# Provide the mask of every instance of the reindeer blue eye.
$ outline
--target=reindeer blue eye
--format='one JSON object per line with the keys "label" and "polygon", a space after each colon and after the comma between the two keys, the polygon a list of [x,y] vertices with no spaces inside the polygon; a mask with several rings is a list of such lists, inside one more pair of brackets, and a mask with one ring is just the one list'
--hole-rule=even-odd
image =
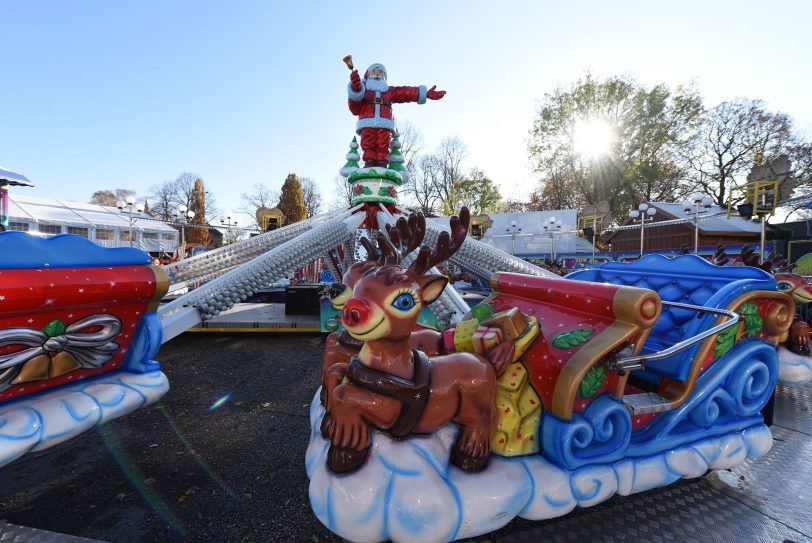
{"label": "reindeer blue eye", "polygon": [[405,311],[410,309],[415,306],[415,301],[413,296],[409,293],[402,293],[395,298],[392,304],[397,309]]}
{"label": "reindeer blue eye", "polygon": [[783,283],[778,283],[778,285],[777,286],[779,290],[789,290],[791,287],[792,286],[788,283],[787,283],[781,282]]}

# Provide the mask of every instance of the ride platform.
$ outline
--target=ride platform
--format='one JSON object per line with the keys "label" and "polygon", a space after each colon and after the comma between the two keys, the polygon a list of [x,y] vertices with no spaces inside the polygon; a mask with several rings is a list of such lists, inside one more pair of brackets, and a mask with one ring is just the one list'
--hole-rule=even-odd
{"label": "ride platform", "polygon": [[197,327],[191,328],[187,332],[224,333],[246,332],[251,333],[263,332],[268,333],[285,333],[320,332],[320,315],[298,315],[285,313],[285,303],[239,303],[211,319],[203,322]]}
{"label": "ride platform", "polygon": [[778,385],[776,389],[774,424],[770,427],[773,437],[772,449],[763,457],[751,459],[727,470],[713,471],[706,476],[640,494],[614,498],[598,507],[575,510],[565,517],[542,523],[517,532],[510,525],[504,529],[505,535],[501,538],[499,532],[490,535],[496,541],[507,543],[542,541],[549,543],[572,541],[612,542],[617,541],[680,541],[729,542],[757,541],[805,543],[812,541],[812,459],[812,382],[802,387]]}

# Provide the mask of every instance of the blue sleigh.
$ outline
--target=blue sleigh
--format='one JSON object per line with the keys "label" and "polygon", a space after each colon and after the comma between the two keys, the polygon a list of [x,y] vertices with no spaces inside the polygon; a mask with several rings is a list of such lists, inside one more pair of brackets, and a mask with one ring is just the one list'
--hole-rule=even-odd
{"label": "blue sleigh", "polygon": [[[789,327],[794,315],[794,300],[778,290],[772,275],[751,267],[717,266],[695,256],[665,257],[654,254],[632,263],[610,263],[570,274],[565,280],[498,273],[492,284],[496,292],[486,300],[497,312],[511,306],[538,317],[542,333],[520,360],[543,407],[529,453],[492,455],[489,467],[480,474],[465,473],[447,463],[458,430],[452,423],[429,436],[398,441],[375,431],[369,461],[359,472],[336,477],[324,466],[327,443],[318,432],[324,411],[316,394],[311,409],[311,440],[306,459],[313,511],[329,529],[352,541],[450,541],[498,530],[516,516],[534,520],[548,519],[600,503],[615,494],[629,495],[701,475],[709,469],[724,469],[769,452],[773,440],[761,412],[773,393],[778,371],[776,344]],[[611,311],[612,303],[596,304],[598,291],[610,289],[597,283],[638,288],[624,291],[646,301],[658,293],[656,319],[636,328],[628,320],[619,327],[600,328],[590,341],[602,345],[602,354],[586,361],[584,346],[555,350],[559,323],[598,322],[597,311]],[[608,377],[593,396],[578,395],[579,380],[591,369]],[[633,330],[624,336],[611,337],[614,329]]]}
{"label": "blue sleigh", "polygon": [[[777,291],[775,281],[770,274],[752,267],[717,266],[700,257],[689,255],[672,258],[653,254],[632,263],[610,263],[569,274],[568,279],[626,285],[651,289],[659,294],[663,302],[663,309],[637,356],[618,356],[617,369],[632,371],[626,388],[640,391],[625,395],[623,400],[631,417],[648,415],[653,420],[630,435],[628,446],[619,448],[615,453],[618,457],[646,457],[666,451],[685,443],[764,427],[760,411],[773,393],[778,373],[776,344],[791,323],[794,313],[794,303],[791,298]],[[723,324],[723,313],[735,318]],[[556,424],[547,426],[551,433]]]}

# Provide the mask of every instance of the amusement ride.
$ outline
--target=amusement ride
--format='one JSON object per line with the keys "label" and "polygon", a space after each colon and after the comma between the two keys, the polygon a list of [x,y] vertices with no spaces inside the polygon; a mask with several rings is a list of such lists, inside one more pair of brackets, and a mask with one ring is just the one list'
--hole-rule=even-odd
{"label": "amusement ride", "polygon": [[[394,126],[392,104],[443,99],[445,91],[419,86],[389,86],[385,66],[373,63],[362,76],[346,56],[351,73],[347,88],[348,108],[359,118],[342,173],[351,187],[353,205],[163,266],[153,266],[147,253],[134,248],[105,249],[77,236],[34,237],[22,232],[0,232],[0,465],[64,442],[97,425],[158,401],[170,386],[155,357],[162,344],[321,257],[339,281],[329,289],[341,326],[327,338],[320,389],[315,390],[310,410],[310,443],[305,457],[312,511],[331,531],[351,541],[449,541],[493,532],[517,517],[542,521],[601,503],[616,494],[629,495],[731,467],[768,452],[774,441],[762,414],[779,379],[799,384],[812,378],[808,342],[809,330],[795,321],[795,301],[812,299],[812,289],[780,262],[748,266],[721,265],[694,255],[646,255],[631,263],[593,264],[564,278],[467,236],[471,217],[465,207],[445,225],[405,211],[398,203],[398,190],[408,178]],[[471,308],[437,267],[451,264],[490,284],[492,293]],[[641,205],[638,213],[642,226],[654,213]],[[554,237],[562,225],[551,221],[547,235]],[[420,317],[429,311],[436,325],[430,326]],[[178,296],[162,304],[167,292]],[[514,222],[510,235],[522,231]]]}

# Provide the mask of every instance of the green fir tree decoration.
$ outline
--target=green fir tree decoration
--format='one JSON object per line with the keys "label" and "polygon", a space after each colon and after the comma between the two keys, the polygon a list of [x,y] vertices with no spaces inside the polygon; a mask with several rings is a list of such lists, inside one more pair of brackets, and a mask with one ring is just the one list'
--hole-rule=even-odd
{"label": "green fir tree decoration", "polygon": [[602,388],[607,378],[606,369],[601,365],[596,365],[589,369],[582,380],[579,386],[579,395],[585,399],[592,397]]}
{"label": "green fir tree decoration", "polygon": [[347,162],[339,171],[342,176],[347,177],[354,171],[359,170],[359,164],[360,156],[357,149],[358,149],[357,137],[354,137],[350,144],[350,148],[346,156]]}
{"label": "green fir tree decoration", "polygon": [[556,348],[564,350],[580,346],[588,342],[590,337],[594,333],[594,329],[577,329],[559,334],[553,339],[552,344]]}
{"label": "green fir tree decoration", "polygon": [[399,172],[405,171],[403,164],[404,158],[400,150],[401,145],[397,134],[395,134],[392,141],[388,157],[389,163],[389,169]]}

